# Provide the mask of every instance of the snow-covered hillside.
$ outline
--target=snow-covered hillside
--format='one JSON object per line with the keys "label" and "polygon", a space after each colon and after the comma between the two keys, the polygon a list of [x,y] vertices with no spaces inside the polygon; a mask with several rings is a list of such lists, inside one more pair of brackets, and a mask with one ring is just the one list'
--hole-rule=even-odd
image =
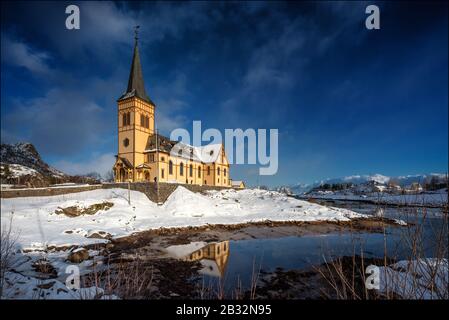
{"label": "snow-covered hillside", "polygon": [[429,174],[420,174],[401,176],[386,176],[381,174],[365,175],[354,175],[338,178],[331,178],[308,184],[299,183],[294,185],[282,186],[275,188],[275,189],[280,191],[287,190],[294,194],[299,195],[307,193],[314,189],[326,184],[331,185],[336,184],[368,185],[374,183],[378,185],[386,185],[392,182],[402,188],[406,188],[416,184],[424,185],[424,184],[428,183],[434,179],[435,181],[444,182],[447,178],[446,174],[438,173],[431,173]]}
{"label": "snow-covered hillside", "polygon": [[[97,236],[109,234],[114,237],[123,236],[139,231],[165,227],[199,226],[209,224],[234,224],[267,220],[276,221],[344,221],[365,216],[345,209],[331,208],[295,199],[277,192],[261,190],[233,190],[211,191],[206,195],[195,193],[179,186],[170,196],[164,204],[160,206],[150,201],[143,193],[131,190],[131,205],[127,204],[127,189],[102,189],[58,196],[1,199],[1,220],[3,224],[8,224],[12,216],[13,229],[19,234],[18,243],[22,248],[35,249],[44,248],[47,244],[56,246],[102,242],[107,241]],[[88,214],[72,217],[59,213],[62,209],[72,207],[84,208],[104,202],[113,203],[112,207],[93,214]]]}
{"label": "snow-covered hillside", "polygon": [[70,176],[50,166],[44,162],[36,149],[31,143],[19,143],[15,144],[1,144],[0,149],[0,177],[2,186],[7,185],[11,186],[16,185],[31,187],[46,187],[52,184],[71,182],[76,183],[94,183],[99,181],[98,177],[76,176]]}

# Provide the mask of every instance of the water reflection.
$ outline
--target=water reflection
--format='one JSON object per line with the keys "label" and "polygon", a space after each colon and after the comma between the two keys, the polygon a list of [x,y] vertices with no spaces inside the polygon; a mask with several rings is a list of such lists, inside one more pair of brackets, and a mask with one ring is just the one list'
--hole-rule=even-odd
{"label": "water reflection", "polygon": [[229,241],[220,241],[222,242],[203,243],[199,242],[183,245],[171,246],[166,249],[169,254],[174,257],[186,261],[198,261],[203,266],[199,273],[206,275],[220,278],[224,276],[228,263],[230,252],[230,248]]}

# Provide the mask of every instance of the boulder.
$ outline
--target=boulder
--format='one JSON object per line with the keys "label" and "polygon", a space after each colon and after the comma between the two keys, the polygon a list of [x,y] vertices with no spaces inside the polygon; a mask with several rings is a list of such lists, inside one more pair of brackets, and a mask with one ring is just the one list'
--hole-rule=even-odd
{"label": "boulder", "polygon": [[81,262],[86,260],[89,259],[89,253],[87,249],[83,248],[78,248],[69,253],[67,260],[73,263],[81,263]]}

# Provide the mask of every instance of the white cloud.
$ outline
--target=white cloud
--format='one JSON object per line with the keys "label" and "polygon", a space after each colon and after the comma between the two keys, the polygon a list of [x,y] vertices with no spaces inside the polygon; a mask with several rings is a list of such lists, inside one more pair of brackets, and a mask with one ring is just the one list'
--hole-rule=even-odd
{"label": "white cloud", "polygon": [[2,63],[6,63],[12,65],[23,67],[27,69],[33,73],[40,74],[49,74],[50,69],[47,63],[49,59],[49,55],[45,52],[35,50],[25,43],[11,38],[11,37],[5,34],[2,34],[1,41],[1,49]]}
{"label": "white cloud", "polygon": [[92,172],[96,172],[100,174],[105,177],[107,172],[111,170],[113,165],[115,161],[115,156],[111,153],[105,153],[91,158],[86,161],[78,161],[62,160],[51,164],[56,168],[66,173],[73,175],[79,175],[86,174]]}
{"label": "white cloud", "polygon": [[19,140],[32,141],[38,149],[56,155],[68,155],[75,154],[90,144],[99,144],[106,133],[109,126],[106,120],[105,113],[102,107],[84,95],[82,91],[57,89],[52,89],[42,97],[17,101],[11,112],[2,115],[1,123],[4,130],[11,136],[15,136]]}

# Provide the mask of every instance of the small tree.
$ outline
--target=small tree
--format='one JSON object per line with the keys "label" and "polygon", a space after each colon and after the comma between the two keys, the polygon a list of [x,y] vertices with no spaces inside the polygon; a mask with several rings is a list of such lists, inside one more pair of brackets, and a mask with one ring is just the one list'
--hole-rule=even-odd
{"label": "small tree", "polygon": [[112,169],[110,170],[106,173],[104,177],[105,179],[105,181],[110,182],[114,182],[114,173]]}

